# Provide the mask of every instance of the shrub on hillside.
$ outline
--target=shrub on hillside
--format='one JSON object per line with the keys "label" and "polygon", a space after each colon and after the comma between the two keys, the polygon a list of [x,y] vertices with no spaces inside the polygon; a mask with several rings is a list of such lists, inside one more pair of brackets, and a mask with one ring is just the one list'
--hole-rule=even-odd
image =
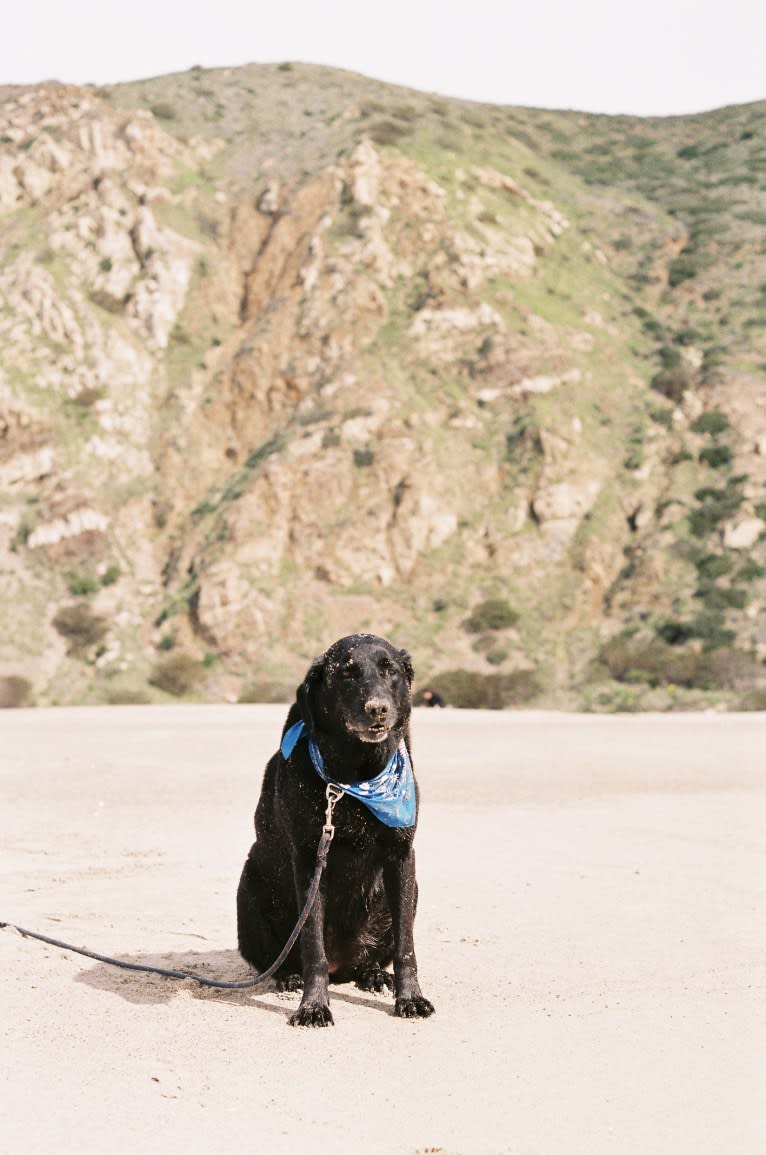
{"label": "shrub on hillside", "polygon": [[748,559],[738,571],[735,576],[735,580],[743,582],[749,582],[756,581],[766,575],[766,567],[757,562],[753,559]]}
{"label": "shrub on hillside", "polygon": [[713,686],[737,690],[744,690],[756,687],[762,675],[762,670],[752,653],[733,647],[723,647],[710,652],[704,652],[700,656],[700,666],[706,670]]}
{"label": "shrub on hillside", "polygon": [[745,694],[741,700],[737,703],[736,709],[743,711],[766,711],[766,687],[763,686],[752,690]]}
{"label": "shrub on hillside", "polygon": [[671,263],[668,270],[668,284],[670,288],[674,288],[686,281],[695,277],[700,270],[700,260],[698,254],[692,249],[685,249]]}
{"label": "shrub on hillside", "polygon": [[282,703],[289,702],[294,696],[294,689],[286,683],[267,679],[257,679],[246,684],[241,691],[238,699],[238,703]]}
{"label": "shrub on hillside", "polygon": [[192,691],[201,681],[205,671],[202,663],[187,654],[178,652],[157,662],[153,667],[149,680],[150,684],[174,696],[180,697]]}
{"label": "shrub on hillside", "polygon": [[726,574],[731,570],[733,563],[731,557],[726,554],[705,554],[694,563],[701,580],[704,579],[711,581]]}
{"label": "shrub on hillside", "polygon": [[730,609],[744,610],[749,602],[749,595],[746,589],[734,587],[720,587],[710,583],[702,583],[693,596],[700,599],[709,610],[724,611]]}
{"label": "shrub on hillside", "polygon": [[718,346],[708,346],[703,353],[703,360],[701,368],[701,375],[703,383],[708,384],[716,384],[721,378],[720,370],[724,367],[726,356],[726,350]]}
{"label": "shrub on hillside", "polygon": [[68,591],[72,596],[79,597],[88,597],[96,593],[99,588],[99,582],[89,574],[73,571],[69,571],[65,576]]}
{"label": "shrub on hillside", "polygon": [[693,373],[682,364],[676,366],[662,369],[652,377],[650,384],[651,388],[675,404],[679,404],[683,398],[684,393],[692,389],[695,379]]}
{"label": "shrub on hillside", "polygon": [[519,616],[512,608],[506,600],[497,598],[487,599],[476,606],[469,617],[464,623],[464,627],[468,632],[475,633],[500,630],[512,627],[517,624]]}
{"label": "shrub on hillside", "polygon": [[672,429],[673,425],[673,408],[663,406],[660,408],[653,408],[649,410],[649,417],[668,431]]}
{"label": "shrub on hillside", "polygon": [[683,622],[673,619],[669,619],[660,623],[655,627],[657,635],[667,644],[671,646],[677,646],[684,645],[695,637],[694,629],[691,623]]}
{"label": "shrub on hillside", "polygon": [[745,688],[758,676],[758,667],[752,655],[732,647],[697,650],[682,650],[659,637],[652,639],[638,638],[620,635],[605,644],[599,652],[599,660],[616,681],[628,683],[644,683],[652,687],[671,685],[704,690]]}
{"label": "shrub on hillside", "polygon": [[691,431],[695,433],[714,436],[721,434],[730,428],[730,423],[728,417],[721,411],[717,409],[709,411],[703,413],[692,422],[690,426]]}
{"label": "shrub on hillside", "polygon": [[516,419],[506,437],[506,446],[505,457],[507,461],[515,463],[525,469],[529,467],[532,461],[543,456],[544,450],[539,426],[535,418],[529,414],[523,414]]}
{"label": "shrub on hillside", "polygon": [[155,118],[162,120],[174,120],[177,114],[174,106],[166,101],[160,101],[151,106],[151,111]]}
{"label": "shrub on hillside", "polygon": [[689,514],[689,527],[693,536],[704,539],[717,528],[719,524],[731,518],[737,511],[744,500],[743,477],[728,478],[725,486],[718,488],[709,486],[698,489],[694,496],[700,505]]}
{"label": "shrub on hillside", "polygon": [[682,365],[682,356],[680,350],[673,345],[667,344],[662,344],[657,351],[663,369],[675,369]]}
{"label": "shrub on hillside", "polygon": [[86,601],[60,607],[53,619],[54,628],[69,642],[69,652],[77,656],[81,655],[88,649],[102,640],[108,631],[108,622],[103,616],[95,614]]}
{"label": "shrub on hillside", "polygon": [[704,650],[709,651],[731,645],[735,639],[736,635],[734,631],[725,627],[725,615],[718,609],[707,607],[692,619],[691,626],[693,637],[698,639],[702,642]]}
{"label": "shrub on hillside", "polygon": [[661,637],[641,640],[624,635],[620,635],[605,644],[599,652],[599,659],[616,681],[631,683],[645,683],[654,687],[664,684],[690,686],[694,684],[697,654],[690,651],[681,651]]}
{"label": "shrub on hillside", "polygon": [[733,458],[733,452],[727,445],[714,445],[703,448],[699,455],[699,461],[714,469],[720,469],[725,467],[730,464]]}
{"label": "shrub on hillside", "polygon": [[704,335],[699,330],[689,326],[684,326],[675,332],[673,339],[676,344],[687,347],[695,345],[704,340]]}
{"label": "shrub on hillside", "polygon": [[725,628],[725,615],[720,609],[706,604],[706,608],[689,621],[680,621],[676,619],[667,619],[655,625],[655,631],[659,638],[670,646],[681,646],[692,640],[697,640],[703,643],[703,649],[710,651],[717,648],[730,645],[736,637],[734,631]]}
{"label": "shrub on hillside", "polygon": [[15,675],[0,677],[0,708],[18,708],[30,705],[32,697],[32,684],[25,678]]}
{"label": "shrub on hillside", "polygon": [[111,688],[106,694],[106,703],[112,705],[135,705],[148,704],[151,700],[149,695],[145,690],[128,688],[118,688]]}
{"label": "shrub on hillside", "polygon": [[502,709],[530,702],[539,692],[540,688],[534,670],[521,670],[505,674],[483,674],[463,669],[457,669],[439,674],[431,680],[431,687],[440,694],[447,704],[460,708],[487,709]]}
{"label": "shrub on hillside", "polygon": [[371,125],[368,130],[368,135],[373,142],[382,146],[396,145],[402,138],[412,132],[410,125],[399,120],[388,118],[379,120]]}

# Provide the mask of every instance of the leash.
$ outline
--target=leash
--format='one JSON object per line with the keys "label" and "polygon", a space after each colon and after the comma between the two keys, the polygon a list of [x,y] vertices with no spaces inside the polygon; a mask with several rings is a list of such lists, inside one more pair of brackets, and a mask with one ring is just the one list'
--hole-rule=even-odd
{"label": "leash", "polygon": [[332,820],[334,807],[344,792],[332,783],[328,783],[326,791],[327,808],[320,841],[318,845],[315,869],[307,894],[306,901],[296,924],[280,954],[267,969],[251,979],[235,982],[214,980],[189,972],[178,971],[144,964],[138,964],[103,955],[53,938],[9,922],[0,922],[0,928],[11,928],[26,938],[34,939],[106,964],[129,970],[160,975],[168,978],[185,980],[190,979],[203,986],[218,989],[247,989],[260,985],[272,977],[288,956],[309,916],[316,900],[322,875],[327,863],[328,852],[335,830]]}

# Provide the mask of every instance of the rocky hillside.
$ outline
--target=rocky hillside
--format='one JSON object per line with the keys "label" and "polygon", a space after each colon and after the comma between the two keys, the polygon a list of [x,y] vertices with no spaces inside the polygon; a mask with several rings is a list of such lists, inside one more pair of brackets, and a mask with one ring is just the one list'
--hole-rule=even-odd
{"label": "rocky hillside", "polygon": [[591,709],[766,706],[766,103],[668,121],[613,118],[476,105],[404,90],[332,70],[287,64],[189,73],[107,89],[48,86],[0,90],[0,694],[4,704],[154,700],[171,694],[230,700],[285,696],[313,655],[341,633],[367,629],[390,635],[413,651],[420,679],[459,704],[539,704]]}

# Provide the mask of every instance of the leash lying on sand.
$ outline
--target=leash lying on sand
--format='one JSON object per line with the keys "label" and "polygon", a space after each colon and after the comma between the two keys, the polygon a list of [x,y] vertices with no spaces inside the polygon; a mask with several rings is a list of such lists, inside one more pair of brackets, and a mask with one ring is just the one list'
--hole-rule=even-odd
{"label": "leash lying on sand", "polygon": [[247,989],[262,984],[272,977],[289,955],[312,909],[318,893],[321,877],[326,866],[329,849],[334,833],[332,816],[335,805],[344,792],[333,784],[329,782],[326,791],[327,807],[325,822],[317,851],[316,865],[305,903],[297,922],[284,947],[276,959],[267,969],[251,979],[235,982],[214,980],[189,972],[178,971],[146,964],[139,964],[103,955],[45,935],[10,922],[0,921],[0,928],[11,928],[26,938],[34,939],[106,964],[129,970],[160,975],[168,978],[185,980],[190,979],[203,986],[219,989]]}

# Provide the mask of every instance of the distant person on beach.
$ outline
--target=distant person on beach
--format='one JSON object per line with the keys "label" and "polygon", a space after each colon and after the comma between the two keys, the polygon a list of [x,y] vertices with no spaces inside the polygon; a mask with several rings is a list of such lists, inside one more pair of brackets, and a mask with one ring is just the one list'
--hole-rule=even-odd
{"label": "distant person on beach", "polygon": [[425,689],[422,694],[422,703],[427,707],[438,707],[443,708],[446,704],[442,696],[436,691],[429,689]]}

